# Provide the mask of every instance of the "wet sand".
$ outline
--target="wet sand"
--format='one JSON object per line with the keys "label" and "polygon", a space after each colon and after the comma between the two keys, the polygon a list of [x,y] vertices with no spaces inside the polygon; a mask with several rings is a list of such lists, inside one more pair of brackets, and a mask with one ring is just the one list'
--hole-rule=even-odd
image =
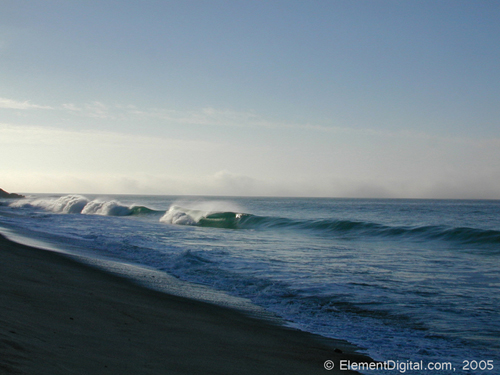
{"label": "wet sand", "polygon": [[[79,374],[91,375],[96,374],[260,374],[347,374],[355,372],[339,371],[339,360],[348,359],[354,362],[367,362],[369,358],[355,353],[350,345],[342,341],[328,340],[303,332],[287,328],[248,316],[238,311],[186,298],[168,295],[139,286],[128,280],[77,262],[65,255],[15,243],[0,235],[0,374],[58,375]],[[331,372],[324,369],[325,360],[333,360],[336,366]]]}

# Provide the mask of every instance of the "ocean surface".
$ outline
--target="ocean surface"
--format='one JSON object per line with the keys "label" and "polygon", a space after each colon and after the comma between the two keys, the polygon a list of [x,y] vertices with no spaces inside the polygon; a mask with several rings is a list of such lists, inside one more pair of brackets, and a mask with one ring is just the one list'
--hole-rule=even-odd
{"label": "ocean surface", "polygon": [[200,284],[207,290],[216,290],[249,301],[294,327],[328,337],[344,339],[365,349],[366,353],[380,361],[436,363],[452,363],[455,370],[414,371],[401,367],[388,371],[368,371],[364,373],[499,374],[500,368],[500,201],[462,200],[414,200],[221,197],[49,195],[31,195],[25,199],[0,201],[0,231],[6,230],[68,247],[89,257],[114,259],[119,263],[140,265],[189,283]]}

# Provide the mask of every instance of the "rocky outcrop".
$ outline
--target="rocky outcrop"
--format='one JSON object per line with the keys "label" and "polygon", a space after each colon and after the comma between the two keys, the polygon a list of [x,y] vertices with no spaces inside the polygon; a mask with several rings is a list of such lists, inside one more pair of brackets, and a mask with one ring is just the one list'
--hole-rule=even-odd
{"label": "rocky outcrop", "polygon": [[9,193],[0,188],[0,198],[6,198],[15,199],[24,198],[24,196],[19,194],[11,193]]}

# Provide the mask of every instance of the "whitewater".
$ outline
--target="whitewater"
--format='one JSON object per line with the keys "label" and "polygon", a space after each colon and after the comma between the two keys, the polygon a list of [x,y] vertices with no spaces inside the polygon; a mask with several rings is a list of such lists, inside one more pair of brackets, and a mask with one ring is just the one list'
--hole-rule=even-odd
{"label": "whitewater", "polygon": [[[227,297],[218,297],[219,303],[244,300],[291,326],[327,337],[344,339],[363,348],[365,352],[378,360],[440,362],[452,362],[456,370],[428,371],[433,374],[461,373],[496,374],[500,365],[500,201],[462,200],[412,200],[156,196],[29,195],[26,199],[0,201],[0,229],[36,239],[93,257],[137,266],[134,278],[152,271]],[[477,361],[474,371],[464,369],[464,361]],[[492,360],[495,371],[482,365]]]}

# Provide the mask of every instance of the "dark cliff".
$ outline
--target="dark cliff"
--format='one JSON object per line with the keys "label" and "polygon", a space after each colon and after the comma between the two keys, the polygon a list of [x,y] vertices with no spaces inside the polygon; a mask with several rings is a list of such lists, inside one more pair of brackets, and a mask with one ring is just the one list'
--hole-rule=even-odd
{"label": "dark cliff", "polygon": [[9,193],[0,188],[0,198],[10,198],[15,199],[20,198],[24,198],[24,196],[19,194],[11,193]]}

